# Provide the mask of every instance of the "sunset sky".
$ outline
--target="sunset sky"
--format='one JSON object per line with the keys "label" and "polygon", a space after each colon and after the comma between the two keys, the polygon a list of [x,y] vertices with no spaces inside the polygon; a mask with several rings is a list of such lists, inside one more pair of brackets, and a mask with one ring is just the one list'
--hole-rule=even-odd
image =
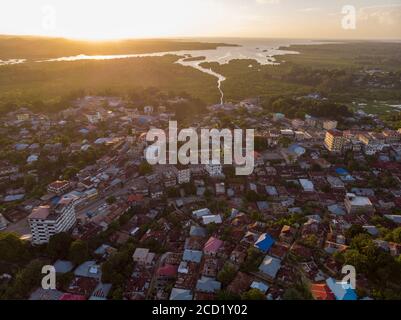
{"label": "sunset sky", "polygon": [[[401,38],[401,0],[302,0],[161,0],[1,0],[0,19],[0,34],[20,34],[58,36],[83,39],[106,39],[160,37],[275,37],[300,38]],[[342,9],[344,5],[353,5],[356,9],[356,30],[344,30],[340,24],[343,18]]]}

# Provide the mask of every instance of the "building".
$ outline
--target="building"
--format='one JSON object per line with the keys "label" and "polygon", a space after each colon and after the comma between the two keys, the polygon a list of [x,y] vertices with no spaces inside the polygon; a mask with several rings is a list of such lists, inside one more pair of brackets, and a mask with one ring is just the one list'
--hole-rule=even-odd
{"label": "building", "polygon": [[323,121],[323,129],[328,130],[333,130],[337,128],[338,122],[333,120],[327,120]]}
{"label": "building", "polygon": [[345,283],[338,282],[334,279],[333,278],[329,278],[326,280],[326,284],[329,289],[333,294],[336,300],[357,300],[357,294],[356,294],[354,289],[350,287],[346,287],[349,286]]}
{"label": "building", "polygon": [[152,106],[145,106],[144,109],[144,113],[146,114],[150,114],[154,112],[154,107]]}
{"label": "building", "polygon": [[272,247],[275,241],[274,240],[271,236],[265,233],[263,234],[262,234],[256,242],[255,241],[254,247],[265,253]]}
{"label": "building", "polygon": [[275,258],[268,255],[266,255],[262,263],[259,267],[259,271],[266,276],[271,279],[275,279],[277,274],[281,267],[281,262],[280,260]]}
{"label": "building", "polygon": [[0,214],[0,231],[3,230],[7,227],[8,223],[7,221],[1,213]]}
{"label": "building", "polygon": [[326,135],[324,143],[325,147],[331,152],[342,152],[344,144],[344,139],[343,134],[341,131],[337,130],[330,130],[326,132]]}
{"label": "building", "polygon": [[207,208],[203,208],[205,209],[201,209],[193,211],[192,213],[195,217],[200,218],[204,216],[212,215],[211,211]]}
{"label": "building", "polygon": [[63,201],[53,205],[40,206],[33,209],[31,214],[29,215],[28,220],[30,226],[32,237],[32,244],[41,244],[48,243],[49,240],[53,235],[70,230],[74,225],[76,221],[75,208],[75,203],[72,199]]}
{"label": "building", "polygon": [[221,224],[222,223],[222,219],[220,215],[204,215],[206,216],[202,216],[202,220],[204,225],[207,225],[213,223],[217,224]]}
{"label": "building", "polygon": [[181,184],[189,183],[191,178],[191,172],[189,168],[187,169],[179,170],[177,175],[178,183],[178,184],[182,185]]}
{"label": "building", "polygon": [[281,113],[275,113],[274,115],[273,113],[273,118],[272,118],[274,122],[280,121],[285,119],[285,115]]}
{"label": "building", "polygon": [[57,195],[61,195],[69,191],[71,185],[69,181],[56,181],[48,185],[47,190],[49,193],[53,193]]}
{"label": "building", "polygon": [[358,139],[362,142],[365,154],[369,155],[373,155],[377,153],[378,152],[382,151],[385,145],[385,137],[381,134],[370,133],[366,133],[364,134],[360,134]]}
{"label": "building", "polygon": [[30,114],[28,113],[21,113],[17,114],[17,120],[20,121],[28,121],[30,118]]}
{"label": "building", "polygon": [[315,191],[313,182],[307,179],[299,179],[299,181],[302,187],[305,192],[313,192]]}
{"label": "building", "polygon": [[103,120],[103,118],[100,112],[92,112],[94,113],[90,113],[85,115],[88,120],[91,124],[95,124]]}
{"label": "building", "polygon": [[141,265],[149,266],[152,265],[155,255],[154,253],[150,252],[150,250],[145,248],[137,248],[134,253],[133,256],[133,261]]}
{"label": "building", "polygon": [[370,213],[374,213],[375,209],[372,203],[368,197],[358,196],[353,193],[347,193],[344,201],[347,212],[352,214],[357,213],[363,213],[367,214]]}
{"label": "building", "polygon": [[220,164],[207,164],[205,167],[206,171],[208,172],[210,177],[218,177],[222,176],[222,165]]}
{"label": "building", "polygon": [[305,124],[305,122],[303,120],[299,119],[293,119],[291,122],[293,128],[298,129],[304,126]]}

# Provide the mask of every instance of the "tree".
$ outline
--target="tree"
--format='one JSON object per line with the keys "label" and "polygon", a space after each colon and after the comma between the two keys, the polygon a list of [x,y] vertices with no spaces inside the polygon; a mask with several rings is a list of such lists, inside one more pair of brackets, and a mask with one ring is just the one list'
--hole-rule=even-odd
{"label": "tree", "polygon": [[360,225],[353,225],[348,229],[346,230],[345,234],[346,238],[351,240],[356,236],[360,234],[366,234],[366,232],[364,228]]}
{"label": "tree", "polygon": [[261,263],[263,259],[263,254],[257,249],[253,247],[250,247],[247,252],[247,257],[243,264],[241,266],[241,271],[248,272],[254,272],[258,270],[258,268]]}
{"label": "tree", "polygon": [[149,174],[153,172],[153,168],[147,161],[143,161],[140,165],[139,167],[139,171],[140,175],[145,175]]}
{"label": "tree", "polygon": [[266,300],[266,297],[260,290],[256,289],[250,289],[250,290],[242,294],[241,299],[244,300]]}
{"label": "tree", "polygon": [[38,260],[32,260],[25,268],[18,272],[13,282],[8,286],[4,295],[4,299],[18,299],[16,300],[26,299],[33,288],[38,287],[43,276],[41,272],[44,263]]}
{"label": "tree", "polygon": [[121,286],[124,282],[127,277],[129,277],[132,272],[133,268],[132,254],[133,248],[115,253],[109,257],[107,261],[102,264],[102,282],[107,283],[111,283],[115,286]]}
{"label": "tree", "polygon": [[240,296],[230,292],[226,290],[222,290],[217,293],[216,298],[217,300],[228,301],[233,301],[240,300],[241,297]]}
{"label": "tree", "polygon": [[231,264],[227,263],[226,263],[222,269],[220,271],[217,276],[217,279],[225,286],[227,285],[234,279],[237,272],[237,270]]}
{"label": "tree", "polygon": [[309,290],[304,286],[302,285],[297,285],[295,286],[290,288],[285,291],[283,295],[283,299],[286,300],[310,300],[313,298],[312,297]]}
{"label": "tree", "polygon": [[63,259],[67,257],[70,249],[70,246],[73,240],[72,240],[71,236],[67,233],[63,232],[64,233],[60,233],[56,234],[50,238],[47,248],[47,252],[51,258],[56,259]]}
{"label": "tree", "polygon": [[10,263],[22,263],[28,261],[31,257],[31,252],[29,247],[29,243],[21,240],[16,234],[5,232],[0,232],[0,261],[4,261]]}
{"label": "tree", "polygon": [[292,143],[292,140],[290,138],[286,137],[282,136],[284,137],[280,137],[278,142],[279,142],[280,145],[286,148]]}
{"label": "tree", "polygon": [[110,205],[114,204],[117,200],[115,196],[110,196],[106,199],[106,203],[109,205]]}
{"label": "tree", "polygon": [[79,240],[75,240],[77,241],[72,242],[70,246],[69,253],[69,258],[74,264],[78,265],[84,262],[88,259],[89,254],[88,253],[88,245],[85,241]]}

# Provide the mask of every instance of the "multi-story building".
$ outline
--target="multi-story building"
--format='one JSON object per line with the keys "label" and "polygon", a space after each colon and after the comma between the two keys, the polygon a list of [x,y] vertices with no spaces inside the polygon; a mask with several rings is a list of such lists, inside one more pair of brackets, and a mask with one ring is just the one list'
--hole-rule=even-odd
{"label": "multi-story building", "polygon": [[53,193],[57,195],[61,195],[65,193],[70,190],[71,185],[69,181],[55,181],[48,185],[47,190],[49,193]]}
{"label": "multi-story building", "polygon": [[367,214],[376,212],[375,211],[375,209],[372,203],[368,197],[357,196],[356,194],[352,193],[347,193],[344,202],[347,212],[351,214],[358,213],[362,213]]}
{"label": "multi-story building", "polygon": [[75,208],[75,202],[71,199],[67,199],[55,204],[41,206],[34,208],[28,218],[32,236],[32,243],[38,245],[48,243],[49,240],[53,235],[70,230],[74,225],[76,221]]}
{"label": "multi-story building", "polygon": [[30,118],[30,114],[28,113],[21,113],[17,114],[17,120],[20,121],[28,121]]}
{"label": "multi-story building", "polygon": [[291,122],[292,126],[294,129],[298,129],[304,126],[305,124],[305,122],[303,120],[299,119],[293,119]]}
{"label": "multi-story building", "polygon": [[359,140],[362,142],[365,154],[369,155],[373,155],[381,151],[384,147],[384,143],[385,139],[383,135],[374,133],[365,133],[359,135]]}
{"label": "multi-story building", "polygon": [[207,172],[208,172],[210,177],[218,177],[222,176],[223,172],[222,171],[222,165],[220,164],[207,164],[205,168]]}
{"label": "multi-story building", "polygon": [[168,170],[170,171],[165,171],[163,174],[163,179],[165,187],[168,188],[176,186],[177,182],[176,177],[174,173],[175,172]]}
{"label": "multi-story building", "polygon": [[384,130],[382,133],[385,139],[385,142],[388,143],[395,143],[401,140],[401,134],[398,132],[394,130],[392,130],[386,129],[388,130]]}
{"label": "multi-story building", "polygon": [[326,134],[325,141],[324,143],[326,148],[331,152],[342,152],[345,140],[341,131],[337,130],[328,130]]}
{"label": "multi-story building", "polygon": [[184,169],[178,170],[177,176],[178,180],[178,184],[182,184],[189,183],[191,178],[191,170],[188,168]]}
{"label": "multi-story building", "polygon": [[327,120],[323,121],[323,129],[328,130],[333,130],[337,128],[338,122],[334,120]]}

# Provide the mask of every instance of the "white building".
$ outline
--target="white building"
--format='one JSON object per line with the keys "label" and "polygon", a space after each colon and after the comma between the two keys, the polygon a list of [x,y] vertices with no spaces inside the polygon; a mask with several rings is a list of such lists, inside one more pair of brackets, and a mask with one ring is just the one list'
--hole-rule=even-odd
{"label": "white building", "polygon": [[190,169],[182,169],[184,170],[179,170],[177,175],[178,183],[178,184],[182,185],[181,184],[189,183],[191,178],[191,173]]}
{"label": "white building", "polygon": [[202,217],[203,223],[205,225],[207,225],[211,223],[220,224],[222,223],[222,219],[220,215],[207,215]]}
{"label": "white building", "polygon": [[211,215],[212,215],[211,211],[207,208],[203,208],[205,209],[201,209],[193,211],[192,213],[195,217],[200,218],[204,216]]}
{"label": "white building", "polygon": [[74,225],[76,221],[75,208],[75,202],[71,200],[67,200],[54,205],[41,206],[34,208],[28,218],[32,236],[32,244],[41,244],[48,243],[49,240],[53,235],[70,230]]}
{"label": "white building", "polygon": [[348,213],[373,213],[375,210],[373,205],[369,198],[367,197],[358,196],[353,193],[347,193],[346,196],[344,203]]}
{"label": "white building", "polygon": [[218,177],[222,176],[223,172],[222,171],[222,165],[220,164],[207,164],[205,168],[207,172],[208,172],[210,177]]}

